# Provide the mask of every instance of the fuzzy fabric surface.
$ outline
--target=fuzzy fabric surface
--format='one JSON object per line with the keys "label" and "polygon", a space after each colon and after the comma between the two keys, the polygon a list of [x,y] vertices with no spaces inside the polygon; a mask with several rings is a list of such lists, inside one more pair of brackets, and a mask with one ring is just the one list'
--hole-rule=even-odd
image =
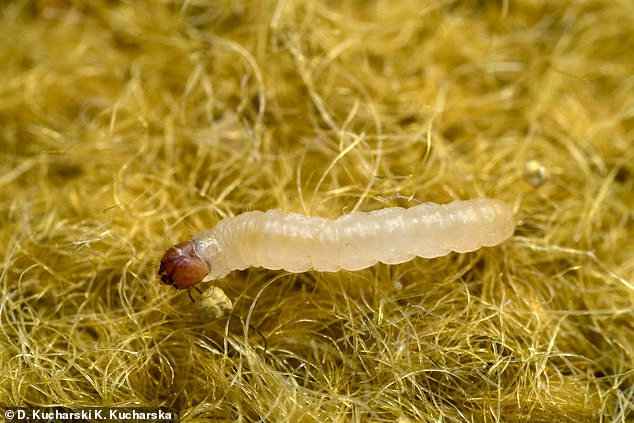
{"label": "fuzzy fabric surface", "polygon": [[[266,1],[244,0],[141,1],[17,0],[0,3],[0,286],[0,406],[132,406],[177,408],[181,421],[351,422],[632,422],[634,417],[634,3],[630,0],[410,0]],[[244,211],[271,209],[334,218],[353,212],[478,197],[499,198],[511,207],[516,223],[514,235],[499,246],[394,265],[379,264],[360,271],[290,273],[253,267],[188,292],[162,284],[156,274],[165,249]]]}

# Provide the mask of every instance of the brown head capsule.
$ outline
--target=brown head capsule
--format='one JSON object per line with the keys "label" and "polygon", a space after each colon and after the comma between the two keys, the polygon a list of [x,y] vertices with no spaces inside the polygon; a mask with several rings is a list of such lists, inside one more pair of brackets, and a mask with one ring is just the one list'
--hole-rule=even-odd
{"label": "brown head capsule", "polygon": [[178,244],[168,249],[162,257],[158,275],[163,283],[174,286],[177,289],[186,289],[191,287],[202,281],[209,271],[207,264],[201,259],[195,250],[193,241],[189,240]]}

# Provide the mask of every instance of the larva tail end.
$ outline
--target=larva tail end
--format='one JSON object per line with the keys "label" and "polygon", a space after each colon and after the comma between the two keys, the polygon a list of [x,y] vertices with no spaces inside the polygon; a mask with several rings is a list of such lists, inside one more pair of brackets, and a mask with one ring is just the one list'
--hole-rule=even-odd
{"label": "larva tail end", "polygon": [[194,243],[192,240],[177,244],[166,251],[162,258],[158,274],[162,283],[171,285],[178,289],[186,289],[195,285],[202,281],[209,272],[208,266],[198,255],[194,247]]}

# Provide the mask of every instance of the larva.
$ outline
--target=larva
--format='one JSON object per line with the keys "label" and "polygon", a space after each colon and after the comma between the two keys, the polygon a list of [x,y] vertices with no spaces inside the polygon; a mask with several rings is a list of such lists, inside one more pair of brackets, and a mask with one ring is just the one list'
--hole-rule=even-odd
{"label": "larva", "polygon": [[368,212],[357,212],[344,215],[335,220],[318,217],[308,217],[295,213],[285,213],[276,210],[248,212],[222,220],[211,230],[203,232],[191,240],[178,244],[167,250],[161,261],[159,275],[162,281],[179,289],[186,289],[200,282],[222,278],[232,271],[257,266],[275,270],[284,269],[290,272],[301,272],[312,270],[331,272],[342,270],[354,271],[369,267],[377,263],[396,264],[408,261],[415,257],[432,258],[445,255],[452,251],[462,253],[476,250],[483,246],[493,246],[501,243],[512,235],[515,225],[511,210],[504,202],[494,199],[480,198],[443,204],[425,203],[409,208],[392,207]]}

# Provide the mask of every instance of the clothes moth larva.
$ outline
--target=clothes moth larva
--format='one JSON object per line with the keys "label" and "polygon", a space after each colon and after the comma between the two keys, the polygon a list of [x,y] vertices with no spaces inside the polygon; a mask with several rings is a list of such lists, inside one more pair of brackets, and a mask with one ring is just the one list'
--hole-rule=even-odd
{"label": "clothes moth larva", "polygon": [[396,264],[408,261],[415,257],[432,258],[445,255],[452,251],[462,253],[476,250],[482,246],[493,246],[501,243],[512,235],[515,224],[510,208],[500,200],[481,198],[444,204],[425,203],[409,208],[391,207],[368,212],[351,213],[334,220],[272,210],[266,212],[254,211],[221,220],[212,230],[203,232],[191,240],[178,244],[167,250],[162,259],[159,271],[160,280],[179,289],[186,289],[200,282],[222,278],[232,271],[257,266],[275,270],[284,269],[290,272],[356,270],[367,268],[377,263]]}

